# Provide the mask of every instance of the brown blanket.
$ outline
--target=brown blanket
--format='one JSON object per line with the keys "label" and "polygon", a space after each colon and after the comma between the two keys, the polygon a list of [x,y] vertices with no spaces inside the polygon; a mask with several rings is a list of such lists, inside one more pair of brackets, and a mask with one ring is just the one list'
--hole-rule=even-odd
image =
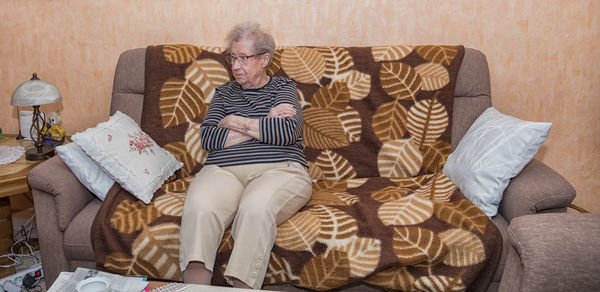
{"label": "brown blanket", "polygon": [[[288,283],[317,290],[339,288],[363,282],[390,289],[441,291],[485,288],[493,276],[502,247],[499,231],[487,217],[464,197],[441,171],[449,151],[453,96],[456,77],[465,50],[462,46],[396,46],[353,48],[329,47],[279,47],[269,73],[294,78],[297,82],[305,120],[303,132],[311,174],[315,180],[312,199],[303,209],[279,227],[276,242],[271,254],[265,284]],[[122,274],[140,274],[159,279],[180,280],[179,259],[179,228],[186,190],[192,175],[201,168],[206,155],[198,144],[199,126],[209,104],[215,87],[231,79],[222,49],[187,45],[149,46],[146,53],[146,91],[142,121],[142,129],[185,164],[172,181],[157,191],[152,204],[146,205],[116,185],[110,191],[94,222],[92,239],[99,267]],[[234,242],[227,231],[215,262],[214,283],[225,284],[222,274]]]}

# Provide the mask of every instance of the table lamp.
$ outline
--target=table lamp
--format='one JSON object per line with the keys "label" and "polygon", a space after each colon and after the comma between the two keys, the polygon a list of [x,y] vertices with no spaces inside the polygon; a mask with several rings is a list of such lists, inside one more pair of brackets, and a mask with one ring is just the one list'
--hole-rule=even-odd
{"label": "table lamp", "polygon": [[60,102],[62,98],[60,93],[54,85],[38,78],[34,72],[32,78],[18,86],[13,93],[10,105],[16,106],[33,106],[33,110],[32,124],[30,130],[30,136],[34,143],[34,147],[25,151],[25,156],[27,160],[44,160],[54,155],[54,147],[43,145],[43,135],[42,130],[45,124],[46,120],[45,114],[39,110],[40,105],[55,103]]}

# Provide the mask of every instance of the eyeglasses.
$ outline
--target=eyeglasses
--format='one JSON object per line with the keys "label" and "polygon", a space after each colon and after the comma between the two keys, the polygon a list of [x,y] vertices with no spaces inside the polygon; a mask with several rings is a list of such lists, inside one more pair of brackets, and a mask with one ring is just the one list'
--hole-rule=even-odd
{"label": "eyeglasses", "polygon": [[264,52],[252,55],[246,56],[237,56],[237,57],[230,54],[226,55],[225,60],[226,58],[227,63],[232,64],[236,61],[240,63],[239,64],[243,65],[247,65],[249,61],[250,58],[261,55],[267,53],[266,51]]}

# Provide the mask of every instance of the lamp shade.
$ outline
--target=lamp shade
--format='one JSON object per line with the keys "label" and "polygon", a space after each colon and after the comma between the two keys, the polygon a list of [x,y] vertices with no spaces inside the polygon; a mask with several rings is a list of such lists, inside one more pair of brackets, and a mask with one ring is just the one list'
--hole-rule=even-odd
{"label": "lamp shade", "polygon": [[18,86],[13,93],[10,104],[13,106],[29,106],[55,103],[62,100],[62,96],[56,87],[52,84],[38,78],[36,73],[33,73],[33,76],[30,80],[26,81]]}

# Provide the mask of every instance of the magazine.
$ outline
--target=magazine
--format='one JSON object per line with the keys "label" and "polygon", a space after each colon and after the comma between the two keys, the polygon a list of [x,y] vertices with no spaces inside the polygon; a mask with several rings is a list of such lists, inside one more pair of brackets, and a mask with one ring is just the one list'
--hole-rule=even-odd
{"label": "magazine", "polygon": [[139,276],[140,277],[132,276],[126,276],[103,272],[96,270],[78,267],[73,273],[65,272],[61,273],[57,279],[50,288],[48,292],[60,291],[71,292],[77,291],[77,285],[84,281],[88,282],[92,282],[96,279],[99,284],[104,283],[110,285],[108,290],[118,292],[137,292],[144,291],[148,284],[145,277]]}

